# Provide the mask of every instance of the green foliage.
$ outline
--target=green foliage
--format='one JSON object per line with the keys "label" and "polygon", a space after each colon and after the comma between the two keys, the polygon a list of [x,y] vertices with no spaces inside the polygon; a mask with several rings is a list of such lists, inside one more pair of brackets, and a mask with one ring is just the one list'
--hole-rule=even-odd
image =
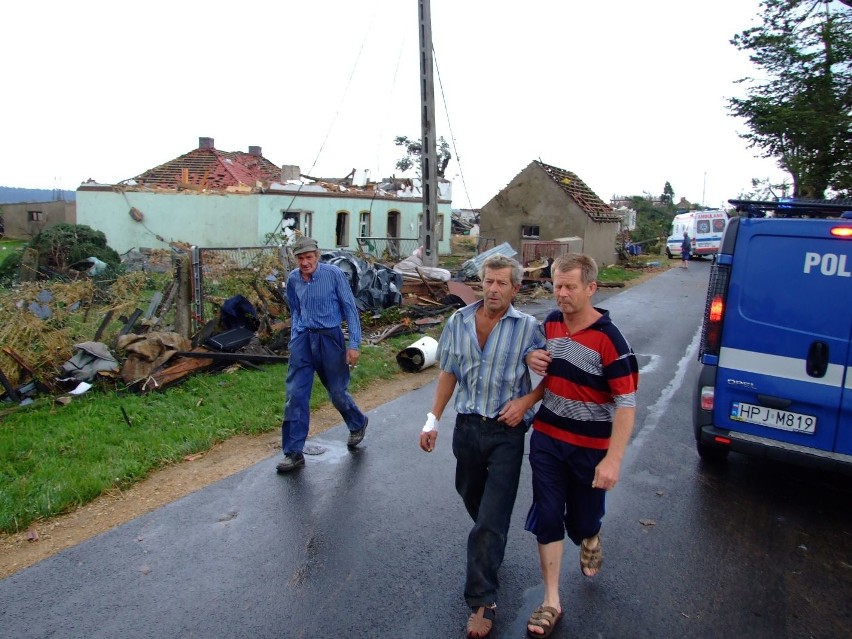
{"label": "green foliage", "polygon": [[639,277],[644,274],[644,271],[637,269],[629,269],[619,265],[612,265],[599,269],[597,281],[606,283],[625,282]]}
{"label": "green foliage", "polygon": [[668,204],[673,204],[674,192],[670,182],[666,181],[663,191],[662,195],[660,197],[661,201]]}
{"label": "green foliage", "polygon": [[[637,213],[637,228],[629,233],[632,242],[642,244],[644,253],[658,253],[665,243],[675,213],[674,207],[670,202],[662,206],[655,205],[647,199],[636,195],[632,200],[630,205]],[[662,239],[662,242],[656,241]]]}
{"label": "green foliage", "polygon": [[71,265],[91,257],[95,257],[116,269],[120,266],[120,258],[116,251],[108,246],[104,234],[86,225],[77,225],[62,223],[43,230],[28,245],[38,251],[39,256],[38,261],[40,273],[65,273]]}
{"label": "green foliage", "polygon": [[4,288],[8,288],[17,280],[20,269],[22,254],[19,250],[6,253],[0,263],[0,287]]}
{"label": "green foliage", "polygon": [[[404,172],[414,167],[417,171],[417,175],[420,176],[420,158],[422,151],[422,142],[418,139],[410,139],[406,136],[396,136],[394,140],[394,145],[405,147],[406,155],[398,160],[396,164],[397,169]],[[436,149],[437,167],[437,175],[443,178],[447,166],[452,156],[449,145],[441,135],[437,141]]]}
{"label": "green foliage", "polygon": [[751,147],[761,149],[763,157],[777,158],[780,167],[789,172],[793,182],[793,197],[823,198],[828,189],[842,196],[852,194],[852,35],[852,12],[821,0],[763,0],[762,23],[735,36],[731,43],[740,50],[748,52],[751,60],[760,70],[761,80],[746,78],[740,81],[748,83],[747,98],[730,98],[728,106],[733,115],[745,119],[750,132],[741,135]]}

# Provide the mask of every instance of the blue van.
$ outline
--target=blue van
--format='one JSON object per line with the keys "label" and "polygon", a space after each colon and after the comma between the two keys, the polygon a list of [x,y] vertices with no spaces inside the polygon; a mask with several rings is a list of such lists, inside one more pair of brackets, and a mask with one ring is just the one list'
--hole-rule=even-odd
{"label": "blue van", "polygon": [[740,213],[727,226],[716,262],[711,269],[699,354],[702,366],[694,398],[694,431],[699,455],[706,460],[722,460],[730,450],[852,473],[852,263],[852,220],[842,214],[852,208],[852,203],[730,201]]}

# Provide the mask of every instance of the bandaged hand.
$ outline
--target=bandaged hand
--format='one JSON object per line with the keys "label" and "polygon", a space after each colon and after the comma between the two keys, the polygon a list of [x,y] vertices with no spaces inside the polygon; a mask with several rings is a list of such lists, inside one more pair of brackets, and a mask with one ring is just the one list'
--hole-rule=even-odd
{"label": "bandaged hand", "polygon": [[438,433],[437,428],[439,421],[430,411],[427,415],[426,422],[422,429],[420,436],[420,448],[426,452],[433,452]]}

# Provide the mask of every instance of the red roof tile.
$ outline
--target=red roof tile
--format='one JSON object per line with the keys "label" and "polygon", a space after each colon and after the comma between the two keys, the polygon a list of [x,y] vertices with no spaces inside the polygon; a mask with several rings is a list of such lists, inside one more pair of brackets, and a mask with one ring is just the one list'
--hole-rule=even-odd
{"label": "red roof tile", "polygon": [[604,202],[574,173],[544,163],[540,161],[535,161],[551,178],[555,182],[571,197],[586,214],[596,221],[621,221],[620,216],[615,213],[612,207]]}
{"label": "red roof tile", "polygon": [[182,184],[190,184],[206,190],[216,190],[240,186],[255,187],[258,181],[265,186],[272,182],[280,181],[281,169],[262,156],[244,152],[227,152],[212,148],[196,148],[188,153],[147,171],[134,178],[139,186],[166,188],[177,188]]}

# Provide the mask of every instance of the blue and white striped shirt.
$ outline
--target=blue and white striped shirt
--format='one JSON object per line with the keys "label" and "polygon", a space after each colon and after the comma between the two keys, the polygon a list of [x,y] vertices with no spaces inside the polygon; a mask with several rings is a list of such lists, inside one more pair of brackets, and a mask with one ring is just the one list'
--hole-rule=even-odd
{"label": "blue and white striped shirt", "polygon": [[291,314],[291,338],[312,329],[339,328],[344,318],[347,322],[350,349],[359,349],[361,338],[360,317],[350,285],[343,271],[335,265],[319,262],[316,269],[308,281],[304,280],[300,271],[296,268],[288,275],[286,292]]}
{"label": "blue and white striped shirt", "polygon": [[[448,321],[443,331],[438,345],[439,363],[441,370],[451,373],[457,378],[457,389],[455,407],[457,413],[474,414],[495,418],[507,402],[527,394],[531,389],[531,380],[524,358],[531,350],[544,348],[546,343],[543,328],[536,318],[518,311],[512,305],[495,326],[481,350],[477,339],[475,315],[483,301],[478,301],[455,312]],[[528,420],[532,418],[535,410],[531,409],[524,417]]]}

